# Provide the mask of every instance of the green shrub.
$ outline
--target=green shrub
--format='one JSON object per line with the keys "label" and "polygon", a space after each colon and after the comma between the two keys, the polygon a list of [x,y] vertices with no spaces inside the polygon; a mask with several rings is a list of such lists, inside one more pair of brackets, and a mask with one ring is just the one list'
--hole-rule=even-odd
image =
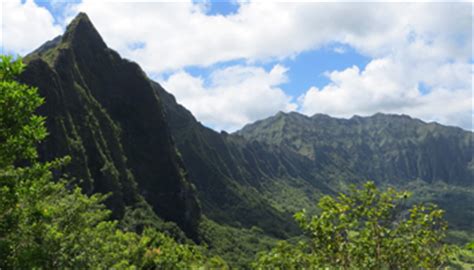
{"label": "green shrub", "polygon": [[416,205],[406,211],[402,205],[409,194],[405,192],[398,192],[392,189],[382,192],[378,190],[373,182],[369,182],[360,190],[353,187],[348,195],[341,194],[336,198],[325,196],[320,200],[318,205],[321,211],[319,215],[308,217],[304,210],[295,214],[295,218],[307,236],[307,240],[301,242],[296,246],[285,243],[281,243],[269,253],[260,255],[252,266],[259,269],[341,268],[346,269],[409,269],[418,268],[431,269],[438,268],[446,264],[447,258],[447,247],[442,243],[447,225],[443,219],[443,211],[432,205]]}

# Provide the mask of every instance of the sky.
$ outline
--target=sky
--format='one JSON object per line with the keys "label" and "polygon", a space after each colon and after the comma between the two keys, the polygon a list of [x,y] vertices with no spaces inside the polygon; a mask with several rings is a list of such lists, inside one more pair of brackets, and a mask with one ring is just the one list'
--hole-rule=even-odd
{"label": "sky", "polygon": [[273,115],[280,111],[296,111],[310,116],[316,113],[324,113],[336,117],[349,118],[355,115],[368,116],[378,112],[409,115],[423,120],[461,127],[468,130],[473,130],[473,85],[474,64],[472,50],[473,4],[468,2],[447,3],[343,3],[244,1],[194,1],[166,2],[144,1],[137,2],[90,0],[66,1],[1,0],[1,53],[25,55],[47,41],[62,33],[67,25],[78,12],[86,12],[107,44],[123,56],[140,64],[147,74],[170,92],[204,124],[216,130],[235,131],[247,124]]}

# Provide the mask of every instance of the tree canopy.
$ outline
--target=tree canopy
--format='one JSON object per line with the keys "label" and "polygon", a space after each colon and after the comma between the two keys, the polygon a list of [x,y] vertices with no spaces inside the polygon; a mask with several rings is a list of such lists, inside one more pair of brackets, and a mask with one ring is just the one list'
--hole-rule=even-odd
{"label": "tree canopy", "polygon": [[398,192],[391,188],[384,191],[378,190],[373,182],[367,182],[361,190],[353,187],[348,194],[341,194],[336,198],[327,195],[320,200],[318,206],[321,211],[318,215],[308,216],[304,210],[295,214],[295,218],[306,235],[306,239],[293,246],[283,241],[269,253],[262,253],[254,264],[256,269],[289,269],[312,268],[372,269],[402,269],[419,268],[432,269],[441,267],[447,262],[447,247],[442,243],[447,225],[443,219],[443,212],[434,205],[414,205],[409,209],[404,203],[410,194],[406,192]]}

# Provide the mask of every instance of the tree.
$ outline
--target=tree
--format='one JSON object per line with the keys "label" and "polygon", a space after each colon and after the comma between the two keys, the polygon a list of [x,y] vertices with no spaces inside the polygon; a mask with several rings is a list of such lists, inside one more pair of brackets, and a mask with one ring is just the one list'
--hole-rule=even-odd
{"label": "tree", "polygon": [[449,255],[449,268],[452,269],[474,269],[474,242],[470,242],[466,244],[463,247],[454,245],[451,246],[451,251]]}
{"label": "tree", "polygon": [[435,269],[445,265],[447,258],[447,247],[442,243],[447,225],[443,218],[443,211],[431,204],[423,205],[415,205],[408,210],[404,205],[405,200],[410,194],[406,192],[398,192],[391,188],[383,192],[378,190],[373,182],[367,182],[362,190],[352,187],[348,194],[341,194],[336,198],[325,196],[319,202],[318,206],[321,211],[319,215],[308,217],[304,210],[295,214],[295,218],[307,237],[306,241],[301,241],[296,247],[287,243],[282,243],[267,254],[260,254],[253,266],[258,269],[274,269],[325,268],[360,269],[405,269],[416,268]]}
{"label": "tree", "polygon": [[18,83],[14,79],[24,69],[21,60],[12,61],[12,57],[2,56],[0,60],[0,251],[2,255],[0,259],[0,267],[8,265],[9,257],[15,250],[14,236],[20,225],[22,210],[21,198],[29,189],[24,188],[25,181],[33,176],[43,178],[52,164],[41,165],[37,163],[27,168],[16,167],[14,163],[25,162],[33,162],[37,157],[35,144],[42,140],[46,135],[43,118],[34,114],[35,109],[44,101],[37,94],[35,89]]}
{"label": "tree", "polygon": [[69,159],[68,157],[45,163],[39,162],[36,145],[46,137],[45,118],[35,114],[36,109],[45,101],[38,96],[37,89],[14,81],[16,77],[20,74],[24,67],[20,59],[4,56],[0,57],[0,269],[62,269],[66,268],[81,269],[104,269],[109,268],[120,269],[153,268],[174,269],[186,266],[207,267],[225,267],[225,263],[218,258],[207,259],[199,246],[179,244],[169,237],[148,227],[141,235],[134,232],[125,232],[119,229],[116,221],[109,220],[110,212],[102,203],[107,196],[98,194],[91,196],[84,195],[79,187],[66,188],[67,180],[53,181],[51,170],[63,166]]}

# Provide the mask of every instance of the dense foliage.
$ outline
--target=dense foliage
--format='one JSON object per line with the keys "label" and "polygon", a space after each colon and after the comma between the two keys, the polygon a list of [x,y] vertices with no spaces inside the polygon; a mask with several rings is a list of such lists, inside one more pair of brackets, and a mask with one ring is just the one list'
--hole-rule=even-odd
{"label": "dense foliage", "polygon": [[179,244],[165,234],[146,228],[141,235],[134,232],[126,232],[119,229],[116,221],[107,220],[111,212],[102,203],[106,197],[102,195],[87,196],[82,193],[80,188],[76,187],[67,188],[68,184],[65,179],[55,183],[51,172],[68,162],[68,158],[58,159],[52,162],[42,163],[37,160],[36,144],[46,137],[44,118],[38,116],[33,112],[44,102],[37,94],[37,89],[17,83],[14,79],[23,69],[21,58],[13,61],[11,57],[2,57],[0,64],[0,161],[0,269],[7,269],[60,269],[71,268],[75,269],[140,268],[177,269],[204,267],[225,267],[223,261],[218,258],[207,259],[198,246]]}
{"label": "dense foliage", "polygon": [[471,242],[462,247],[458,246],[451,246],[451,252],[449,256],[449,267],[453,269],[474,269],[474,242]]}
{"label": "dense foliage", "polygon": [[336,198],[325,196],[319,202],[320,214],[310,217],[306,215],[305,211],[298,212],[295,217],[308,238],[295,245],[282,242],[268,254],[262,254],[253,266],[259,269],[278,269],[325,268],[360,269],[412,269],[416,268],[435,269],[444,265],[447,261],[447,247],[442,241],[445,236],[446,224],[443,219],[443,211],[432,205],[416,205],[406,211],[403,203],[410,194],[389,189],[382,192],[377,190],[373,182],[367,182],[361,190],[353,188],[348,195],[341,194]]}

